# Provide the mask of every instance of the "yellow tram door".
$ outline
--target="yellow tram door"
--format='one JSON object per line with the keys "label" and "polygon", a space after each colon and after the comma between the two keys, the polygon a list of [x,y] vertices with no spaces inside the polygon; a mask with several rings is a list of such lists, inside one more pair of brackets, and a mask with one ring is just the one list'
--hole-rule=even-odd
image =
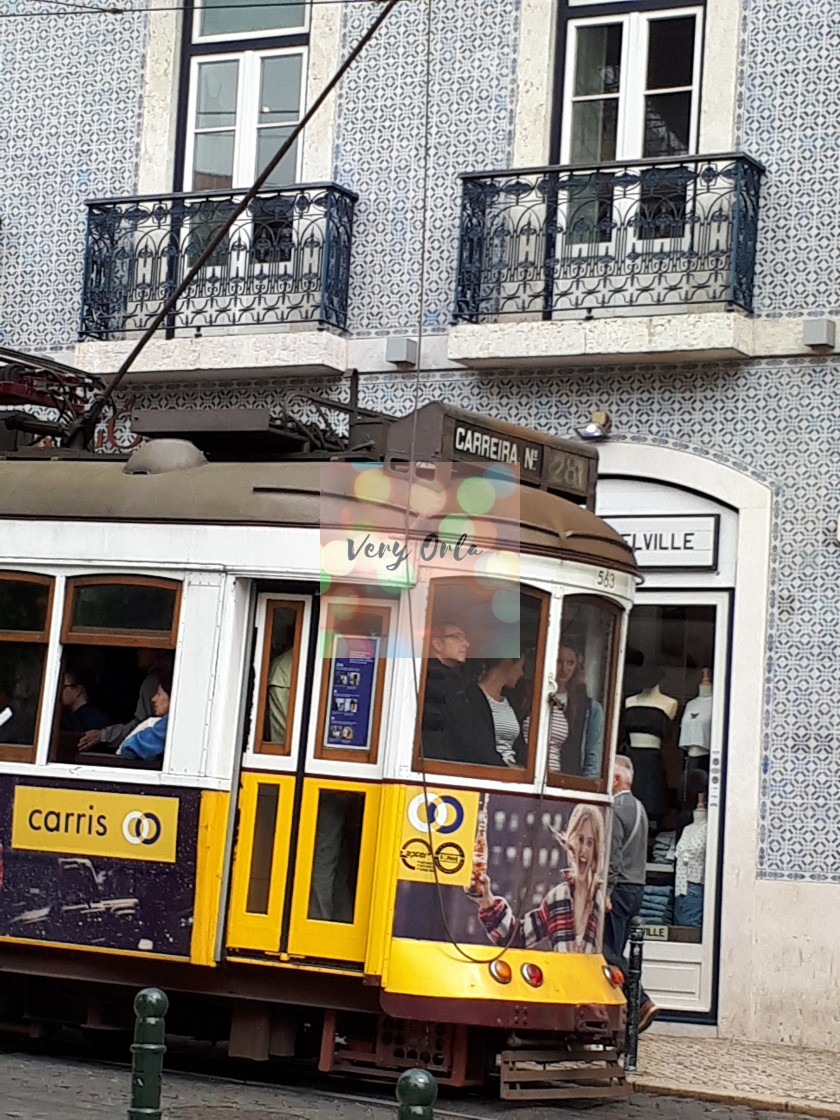
{"label": "yellow tram door", "polygon": [[[352,634],[327,656],[321,656],[316,639],[318,602],[313,596],[263,596],[258,599],[257,638],[249,739],[243,756],[226,938],[228,954],[261,952],[282,959],[360,968],[366,952],[380,800],[380,783],[368,779],[376,754],[370,748],[381,717],[384,660],[377,641],[354,642]],[[364,620],[367,630],[387,627],[387,618],[375,610],[375,618]],[[344,730],[356,728],[364,722],[365,744]],[[346,710],[329,715],[337,697]]]}

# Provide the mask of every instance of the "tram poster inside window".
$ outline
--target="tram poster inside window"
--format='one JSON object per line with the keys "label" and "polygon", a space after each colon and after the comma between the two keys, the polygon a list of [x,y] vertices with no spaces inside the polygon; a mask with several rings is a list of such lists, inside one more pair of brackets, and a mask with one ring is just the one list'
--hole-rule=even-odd
{"label": "tram poster inside window", "polygon": [[10,776],[0,778],[0,937],[189,957],[192,928],[200,790],[170,791],[114,784],[105,791],[84,784],[71,788]]}
{"label": "tram poster inside window", "polygon": [[522,795],[415,787],[407,790],[400,853],[400,870],[395,909],[394,936],[403,938],[516,947],[534,947],[561,952],[601,952],[608,859],[604,806]]}
{"label": "tram poster inside window", "polygon": [[339,635],[335,640],[329,691],[329,705],[325,727],[325,746],[367,751],[370,747],[371,729],[374,705],[374,693],[380,641],[379,637],[351,636]]}

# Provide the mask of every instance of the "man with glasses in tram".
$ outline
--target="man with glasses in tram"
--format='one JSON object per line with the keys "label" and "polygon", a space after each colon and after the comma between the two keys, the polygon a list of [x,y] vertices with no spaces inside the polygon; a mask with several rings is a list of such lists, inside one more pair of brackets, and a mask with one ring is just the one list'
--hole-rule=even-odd
{"label": "man with glasses in tram", "polygon": [[425,757],[441,761],[468,762],[472,761],[472,745],[475,735],[475,725],[468,693],[468,684],[463,675],[463,669],[471,645],[462,627],[451,620],[433,625],[430,642],[430,656],[427,663],[422,722],[422,743]]}

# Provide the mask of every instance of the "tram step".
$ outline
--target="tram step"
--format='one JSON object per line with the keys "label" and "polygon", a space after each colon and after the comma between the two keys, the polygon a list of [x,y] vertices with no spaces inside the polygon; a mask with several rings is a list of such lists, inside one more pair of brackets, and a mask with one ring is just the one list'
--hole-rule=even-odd
{"label": "tram step", "polygon": [[500,1055],[501,1099],[508,1100],[617,1099],[627,1097],[630,1093],[616,1049],[542,1050],[523,1049],[505,1051]]}

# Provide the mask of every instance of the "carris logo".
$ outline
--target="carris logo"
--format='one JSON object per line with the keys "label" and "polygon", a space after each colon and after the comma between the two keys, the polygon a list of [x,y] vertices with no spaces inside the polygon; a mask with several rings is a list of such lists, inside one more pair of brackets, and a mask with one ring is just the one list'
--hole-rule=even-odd
{"label": "carris logo", "polygon": [[162,829],[160,820],[155,814],[148,812],[132,811],[127,814],[122,823],[122,831],[126,841],[134,845],[153,845],[160,837]]}
{"label": "carris logo", "polygon": [[422,833],[430,833],[433,829],[442,836],[457,832],[464,820],[464,807],[454,796],[421,793],[412,799],[407,808],[408,819],[413,828]]}

